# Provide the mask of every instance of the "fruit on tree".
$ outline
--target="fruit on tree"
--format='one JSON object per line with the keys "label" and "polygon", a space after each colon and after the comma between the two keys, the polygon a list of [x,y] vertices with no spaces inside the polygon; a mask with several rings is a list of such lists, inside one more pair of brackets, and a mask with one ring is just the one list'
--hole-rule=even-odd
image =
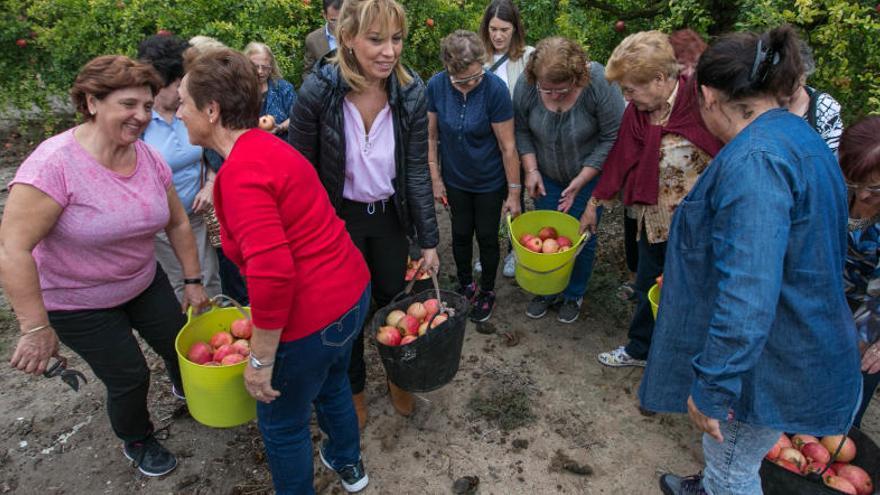
{"label": "fruit on tree", "polygon": [[621,20],[619,20],[615,22],[614,28],[616,32],[621,33],[625,31],[626,29],[626,25],[625,21]]}
{"label": "fruit on tree", "polygon": [[430,28],[433,28],[435,24],[435,21],[431,18],[427,18],[425,22],[426,22],[426,26]]}
{"label": "fruit on tree", "polygon": [[23,48],[27,47],[28,43],[28,41],[26,39],[20,38],[16,40],[15,43],[19,48]]}

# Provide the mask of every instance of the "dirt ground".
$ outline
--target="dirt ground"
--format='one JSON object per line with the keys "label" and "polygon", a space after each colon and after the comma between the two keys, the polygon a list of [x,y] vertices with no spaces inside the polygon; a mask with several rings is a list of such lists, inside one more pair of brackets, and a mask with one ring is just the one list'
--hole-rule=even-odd
{"label": "dirt ground", "polygon": [[[701,468],[700,438],[683,415],[642,415],[638,410],[636,394],[642,371],[638,369],[611,370],[598,365],[594,355],[624,343],[630,307],[613,295],[623,277],[620,211],[611,211],[600,234],[600,252],[580,319],[573,326],[558,323],[553,312],[537,322],[524,316],[529,295],[499,275],[497,307],[490,324],[479,329],[469,323],[459,372],[453,382],[438,391],[418,396],[417,412],[409,420],[395,414],[388,400],[382,367],[374,346],[368,345],[368,396],[370,419],[362,438],[363,456],[371,481],[364,494],[461,494],[470,482],[480,494],[656,494],[659,472],[693,473]],[[105,409],[104,389],[85,364],[68,349],[61,348],[73,367],[84,371],[90,382],[75,393],[57,379],[34,378],[13,370],[7,364],[16,341],[17,325],[8,309],[0,308],[0,494],[272,494],[270,477],[255,422],[231,429],[211,429],[189,418],[183,403],[174,399],[160,359],[148,351],[153,377],[149,404],[154,422],[165,430],[165,445],[179,456],[179,467],[168,476],[153,479],[140,475],[121,454],[121,444],[110,431]],[[0,133],[0,180],[4,187],[21,161],[37,142],[32,133]],[[440,211],[443,273],[454,273],[447,214]],[[316,461],[316,485],[318,494],[343,494],[335,477]],[[875,401],[862,426],[868,434],[880,440],[880,401]],[[320,439],[320,431],[314,427],[312,439]]]}

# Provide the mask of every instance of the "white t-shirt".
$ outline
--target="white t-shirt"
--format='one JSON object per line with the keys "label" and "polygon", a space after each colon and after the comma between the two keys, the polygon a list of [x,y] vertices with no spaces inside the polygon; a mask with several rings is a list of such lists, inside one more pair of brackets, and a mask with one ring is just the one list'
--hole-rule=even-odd
{"label": "white t-shirt", "polygon": [[[505,60],[494,72],[494,74],[501,78],[509,88],[510,86],[508,79],[507,70],[508,60]],[[504,55],[496,53],[493,57],[493,65]]]}

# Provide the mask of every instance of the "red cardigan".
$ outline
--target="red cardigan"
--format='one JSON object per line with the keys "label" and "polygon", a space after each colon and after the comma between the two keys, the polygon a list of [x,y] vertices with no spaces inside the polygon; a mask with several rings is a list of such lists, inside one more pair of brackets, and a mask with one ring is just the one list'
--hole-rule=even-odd
{"label": "red cardigan", "polygon": [[282,328],[281,341],[293,341],[310,335],[338,319],[358,301],[370,279],[367,265],[334,210],[313,166],[298,152],[285,142],[264,131],[253,129],[243,134],[237,141],[217,175],[214,190],[215,209],[221,228],[223,253],[238,266],[246,280],[254,324],[261,329]]}

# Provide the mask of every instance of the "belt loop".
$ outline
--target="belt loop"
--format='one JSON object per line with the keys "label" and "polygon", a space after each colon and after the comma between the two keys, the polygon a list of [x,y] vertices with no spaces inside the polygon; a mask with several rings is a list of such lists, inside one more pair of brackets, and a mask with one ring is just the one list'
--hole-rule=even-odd
{"label": "belt loop", "polygon": [[375,202],[371,202],[367,204],[367,212],[369,215],[373,215],[375,212]]}
{"label": "belt loop", "polygon": [[386,211],[386,205],[388,200],[387,199],[383,199],[382,202],[382,208],[384,214]]}

